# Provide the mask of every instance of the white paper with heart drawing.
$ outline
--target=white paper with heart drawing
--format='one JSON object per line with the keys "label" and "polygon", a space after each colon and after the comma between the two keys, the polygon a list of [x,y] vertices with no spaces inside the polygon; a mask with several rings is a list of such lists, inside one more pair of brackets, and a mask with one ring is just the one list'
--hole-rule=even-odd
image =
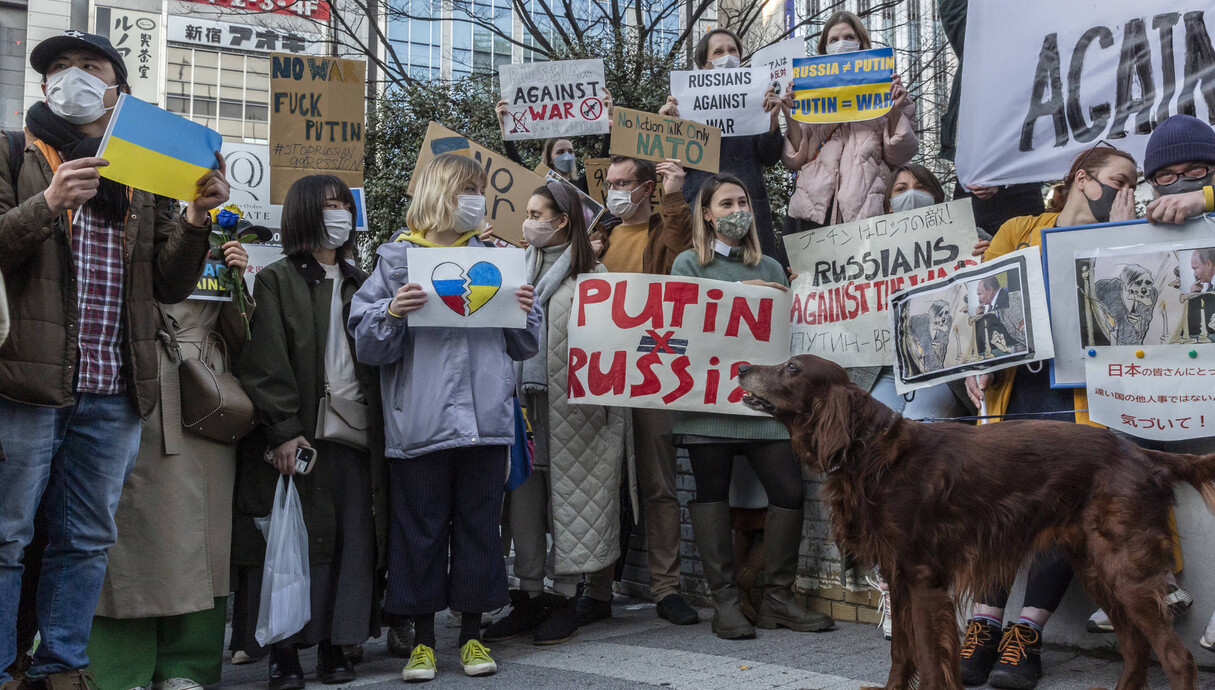
{"label": "white paper with heart drawing", "polygon": [[525,328],[527,315],[520,307],[516,295],[517,289],[527,282],[524,250],[511,248],[461,247],[456,248],[410,248],[407,253],[409,281],[421,285],[427,296],[427,302],[422,308],[408,315],[409,327],[488,328]]}

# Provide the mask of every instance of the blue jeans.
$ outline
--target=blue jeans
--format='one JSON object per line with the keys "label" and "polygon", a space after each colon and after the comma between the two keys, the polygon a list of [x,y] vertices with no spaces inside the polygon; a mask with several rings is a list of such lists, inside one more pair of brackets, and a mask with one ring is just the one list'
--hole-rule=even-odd
{"label": "blue jeans", "polygon": [[33,678],[88,667],[86,651],[93,615],[105,575],[108,548],[115,543],[117,533],[114,517],[123,484],[138,454],[141,421],[128,396],[78,394],[76,404],[66,408],[46,408],[0,400],[0,441],[6,458],[0,462],[0,623],[0,681],[10,680],[4,671],[16,658],[15,624],[22,579],[22,553],[33,537],[35,513],[41,501],[47,517],[49,541],[40,575],[37,601],[38,625],[41,638],[29,675]]}

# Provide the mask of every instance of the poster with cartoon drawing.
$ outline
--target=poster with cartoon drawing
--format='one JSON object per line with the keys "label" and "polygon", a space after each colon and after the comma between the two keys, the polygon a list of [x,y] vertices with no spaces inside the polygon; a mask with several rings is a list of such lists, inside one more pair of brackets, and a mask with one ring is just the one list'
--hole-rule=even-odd
{"label": "poster with cartoon drawing", "polygon": [[896,389],[901,393],[980,372],[993,371],[1028,362],[1053,357],[1044,287],[1036,248],[1029,248],[898,293],[891,297],[896,369]]}
{"label": "poster with cartoon drawing", "polygon": [[408,281],[421,285],[427,296],[426,305],[407,316],[410,327],[499,328],[524,328],[527,316],[517,303],[516,290],[525,283],[526,270],[523,250],[510,248],[460,247],[456,248],[414,248],[407,251]]}

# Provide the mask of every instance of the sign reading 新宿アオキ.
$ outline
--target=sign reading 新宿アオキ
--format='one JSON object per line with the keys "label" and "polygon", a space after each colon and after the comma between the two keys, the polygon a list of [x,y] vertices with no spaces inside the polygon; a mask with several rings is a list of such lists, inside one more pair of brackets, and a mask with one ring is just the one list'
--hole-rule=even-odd
{"label": "sign reading \u65b0\u5bbf\u30a2\u30aa\u30ad", "polygon": [[545,184],[545,180],[530,170],[512,162],[508,158],[432,121],[428,127],[408,189],[408,194],[413,195],[420,171],[436,156],[445,153],[455,153],[472,158],[486,171],[486,221],[493,225],[493,235],[518,247],[522,242],[522,223],[526,218],[526,205],[533,191]]}
{"label": "sign reading \u65b0\u5bbf\u30a2\u30aa\u30ad", "polygon": [[771,117],[763,108],[764,95],[772,83],[768,79],[768,70],[759,68],[738,68],[684,71],[673,71],[670,76],[671,94],[678,102],[679,114],[685,119],[707,124],[719,128],[723,137],[755,135],[768,132],[771,127]]}
{"label": "sign reading \u65b0\u5bbf\u30a2\u30aa\u30ad", "polygon": [[271,54],[270,115],[270,131],[271,203],[282,204],[289,186],[302,177],[314,174],[333,174],[352,187],[362,186],[364,161],[365,73],[366,65],[363,61],[282,54]]}
{"label": "sign reading \u65b0\u5bbf\u30a2\u30aa\u30ad", "polygon": [[970,199],[787,235],[784,239],[792,271],[798,275],[792,286],[792,353],[821,355],[843,366],[887,366],[894,363],[888,309],[890,296],[898,290],[949,274],[961,265],[979,263],[971,254],[977,237]]}
{"label": "sign reading \u65b0\u5bbf\u30a2\u30aa\u30ad", "polygon": [[1061,179],[1078,156],[1104,139],[1142,161],[1152,129],[1176,113],[1189,113],[1208,123],[1215,114],[1215,52],[1212,48],[1212,3],[1208,0],[1037,0],[1011,2],[974,2],[969,5],[965,35],[967,46],[982,46],[967,53],[961,84],[956,160],[957,175],[964,184],[999,185]]}
{"label": "sign reading \u65b0\u5bbf\u30a2\u30aa\u30ad", "polygon": [[518,140],[576,136],[608,133],[610,121],[605,102],[603,61],[599,59],[587,59],[519,64],[506,64],[499,66],[502,99],[507,103],[503,124],[503,140]]}
{"label": "sign reading \u65b0\u5bbf\u30a2\u30aa\u30ad", "polygon": [[639,158],[661,162],[668,158],[679,159],[684,166],[714,172],[718,172],[721,143],[721,130],[715,127],[687,120],[618,107],[615,107],[610,150],[612,154]]}
{"label": "sign reading \u65b0\u5bbf\u30a2\u30aa\u30ad", "polygon": [[758,415],[741,403],[742,392],[736,383],[739,365],[781,363],[789,356],[789,293],[766,287],[695,278],[634,274],[587,274],[579,277],[569,325],[569,357],[568,398],[573,403]]}
{"label": "sign reading \u65b0\u5bbf\u30a2\u30aa\u30ad", "polygon": [[892,47],[861,51],[793,59],[793,79],[794,101],[791,116],[798,121],[814,124],[850,122],[871,120],[889,113],[893,103],[890,94],[895,64]]}

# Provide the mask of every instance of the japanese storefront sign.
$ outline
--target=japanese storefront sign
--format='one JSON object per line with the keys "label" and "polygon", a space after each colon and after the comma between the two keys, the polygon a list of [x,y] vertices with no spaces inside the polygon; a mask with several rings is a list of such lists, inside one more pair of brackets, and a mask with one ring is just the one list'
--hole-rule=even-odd
{"label": "japanese storefront sign", "polygon": [[160,12],[146,12],[121,8],[97,6],[95,13],[95,33],[108,37],[115,49],[122,57],[128,69],[128,77],[132,95],[146,102],[160,105],[159,90],[161,66],[163,62],[164,25]]}
{"label": "japanese storefront sign", "polygon": [[794,234],[783,238],[792,270],[799,276],[792,284],[792,354],[816,354],[844,366],[887,366],[894,363],[888,308],[890,296],[899,290],[948,275],[961,266],[979,263],[970,253],[977,238],[970,200],[957,201]]}
{"label": "japanese storefront sign", "polygon": [[331,174],[341,179],[350,187],[362,187],[364,162],[365,77],[366,62],[357,60],[275,54],[271,56],[270,127],[271,203],[282,203],[287,191],[296,180],[312,174]]}
{"label": "japanese storefront sign", "polygon": [[776,364],[789,357],[789,293],[768,287],[696,278],[635,274],[586,274],[579,276],[569,328],[569,359],[568,398],[573,403],[763,416],[741,404],[742,391],[737,385],[738,367],[743,364]]}
{"label": "japanese storefront sign", "polygon": [[1215,344],[1189,345],[1130,346],[1105,348],[1085,360],[1089,417],[1095,422],[1139,438],[1170,441],[1215,436]]}
{"label": "japanese storefront sign", "polygon": [[299,16],[316,20],[328,20],[330,15],[329,1],[325,0],[184,0],[188,2],[219,8],[264,14],[269,13]]}
{"label": "japanese storefront sign", "polygon": [[270,27],[224,22],[190,16],[170,15],[168,19],[168,37],[171,42],[188,44],[198,47],[213,49],[235,49],[262,52],[286,52],[300,54],[322,55],[326,48],[320,33],[292,31]]}

